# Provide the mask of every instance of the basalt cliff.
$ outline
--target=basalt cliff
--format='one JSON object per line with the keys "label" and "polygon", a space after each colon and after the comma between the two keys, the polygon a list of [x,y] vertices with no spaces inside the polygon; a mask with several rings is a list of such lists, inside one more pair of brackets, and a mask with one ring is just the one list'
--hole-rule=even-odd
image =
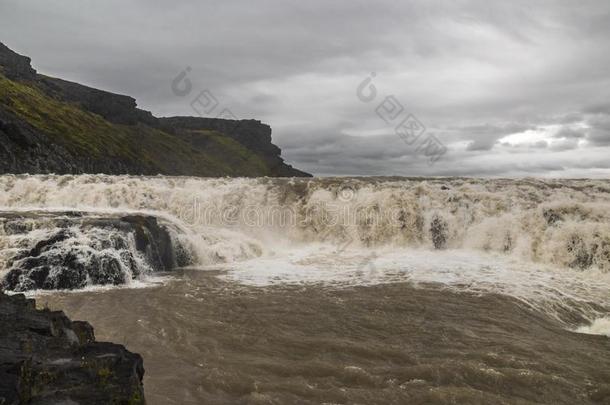
{"label": "basalt cliff", "polygon": [[285,163],[281,156],[281,150],[271,142],[271,127],[256,120],[230,120],[214,118],[184,117],[156,118],[149,112],[137,108],[136,100],[128,96],[115,94],[40,74],[32,67],[30,58],[18,54],[0,42],[0,173],[61,174],[100,173],[109,174],[215,176],[272,176],[277,177],[310,176]]}

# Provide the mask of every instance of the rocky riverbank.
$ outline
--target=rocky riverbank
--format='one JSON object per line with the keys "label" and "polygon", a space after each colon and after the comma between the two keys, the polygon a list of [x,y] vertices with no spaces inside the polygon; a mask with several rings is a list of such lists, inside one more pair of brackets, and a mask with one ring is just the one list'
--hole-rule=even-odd
{"label": "rocky riverbank", "polygon": [[34,301],[22,295],[9,296],[0,292],[0,404],[4,405],[25,403],[32,404],[127,404],[132,405],[145,403],[142,381],[144,370],[141,356],[130,352],[121,345],[95,341],[93,328],[87,322],[71,321],[61,311],[37,310]]}

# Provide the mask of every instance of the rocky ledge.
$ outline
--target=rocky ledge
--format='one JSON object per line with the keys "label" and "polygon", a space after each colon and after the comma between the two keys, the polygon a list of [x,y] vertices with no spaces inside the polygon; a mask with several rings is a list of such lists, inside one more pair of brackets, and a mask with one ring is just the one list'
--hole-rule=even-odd
{"label": "rocky ledge", "polygon": [[87,322],[71,321],[61,311],[37,310],[34,301],[22,295],[9,296],[0,292],[0,405],[19,404],[132,404],[145,404],[142,381],[144,370],[141,356],[130,352],[119,344],[95,342],[93,329]]}
{"label": "rocky ledge", "polygon": [[16,292],[38,289],[54,290],[83,288],[89,285],[125,284],[148,273],[172,271],[176,267],[191,265],[191,257],[187,248],[172,238],[169,229],[154,217],[139,215],[106,217],[83,212],[0,212],[0,243],[6,251],[12,252],[7,260],[0,257],[0,269],[5,268],[7,273],[0,279],[0,288]]}

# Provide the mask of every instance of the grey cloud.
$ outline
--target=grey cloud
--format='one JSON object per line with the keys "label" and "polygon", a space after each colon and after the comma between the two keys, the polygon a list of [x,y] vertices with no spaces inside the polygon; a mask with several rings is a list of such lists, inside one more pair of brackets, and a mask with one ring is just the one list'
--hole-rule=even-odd
{"label": "grey cloud", "polygon": [[585,130],[581,129],[575,129],[567,127],[565,127],[560,130],[554,135],[555,138],[559,138],[578,139],[586,137]]}
{"label": "grey cloud", "polygon": [[468,144],[467,149],[467,150],[472,151],[487,151],[491,149],[495,144],[497,139],[497,137],[495,138],[490,136],[481,139],[472,141]]}
{"label": "grey cloud", "polygon": [[590,128],[587,138],[592,144],[599,146],[605,146],[610,145],[610,115],[599,115],[591,118],[588,121]]}
{"label": "grey cloud", "polygon": [[535,148],[539,148],[543,149],[548,147],[548,142],[544,140],[540,140],[542,141],[535,142],[533,146]]}
{"label": "grey cloud", "polygon": [[584,117],[583,113],[576,112],[572,112],[550,121],[556,121],[561,124],[571,124],[584,121]]}
{"label": "grey cloud", "polygon": [[602,103],[598,103],[593,105],[588,106],[584,108],[583,112],[589,114],[603,114],[610,115],[610,102],[606,102]]}
{"label": "grey cloud", "polygon": [[[571,0],[491,2],[486,0],[413,0],[409,1],[313,0],[306,2],[271,0],[226,2],[193,0],[174,2],[162,0],[58,0],[0,1],[0,40],[17,51],[32,56],[35,67],[44,73],[137,97],[139,105],[160,115],[193,114],[187,98],[177,98],[171,93],[169,83],[185,66],[192,66],[191,79],[196,90],[208,89],[239,117],[261,119],[274,127],[274,138],[291,164],[317,174],[531,175],[585,173],[580,165],[599,165],[598,156],[610,142],[608,123],[610,84],[610,2],[603,0],[575,3]],[[390,93],[396,97],[450,148],[443,164],[430,166],[393,135],[392,126],[380,121],[374,112],[375,104]],[[555,139],[525,147],[495,147],[503,136],[547,125],[565,125]],[[380,96],[373,104],[362,104],[355,96],[356,85],[372,72],[378,73],[374,83]],[[376,134],[372,137],[346,135],[360,132]],[[576,140],[587,139],[575,151]],[[589,131],[580,130],[578,124],[589,125]]]}
{"label": "grey cloud", "polygon": [[501,126],[488,124],[484,125],[472,126],[453,129],[463,134],[463,137],[470,140],[470,142],[467,147],[467,150],[472,151],[490,151],[499,139],[507,135],[515,133],[523,132],[529,129],[534,129],[535,127],[525,125],[517,123],[511,123]]}
{"label": "grey cloud", "polygon": [[567,138],[569,139],[564,139],[556,141],[551,144],[550,149],[554,151],[563,151],[577,149],[579,144],[578,139],[572,138]]}

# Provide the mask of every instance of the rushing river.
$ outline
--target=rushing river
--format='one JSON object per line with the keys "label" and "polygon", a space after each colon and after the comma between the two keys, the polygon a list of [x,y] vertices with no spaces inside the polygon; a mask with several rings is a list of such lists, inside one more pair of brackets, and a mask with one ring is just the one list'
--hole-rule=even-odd
{"label": "rushing river", "polygon": [[[16,289],[38,298],[38,304],[64,310],[71,318],[91,321],[98,338],[124,344],[145,357],[145,393],[150,404],[356,404],[479,403],[534,404],[610,403],[610,180],[503,180],[374,178],[318,179],[214,179],[83,175],[79,176],[0,176],[0,275]],[[176,262],[188,266],[163,273],[151,262],[149,248],[138,247],[138,238],[118,217],[151,216],[170,234]],[[85,272],[76,291],[54,290],[80,270]]]}

